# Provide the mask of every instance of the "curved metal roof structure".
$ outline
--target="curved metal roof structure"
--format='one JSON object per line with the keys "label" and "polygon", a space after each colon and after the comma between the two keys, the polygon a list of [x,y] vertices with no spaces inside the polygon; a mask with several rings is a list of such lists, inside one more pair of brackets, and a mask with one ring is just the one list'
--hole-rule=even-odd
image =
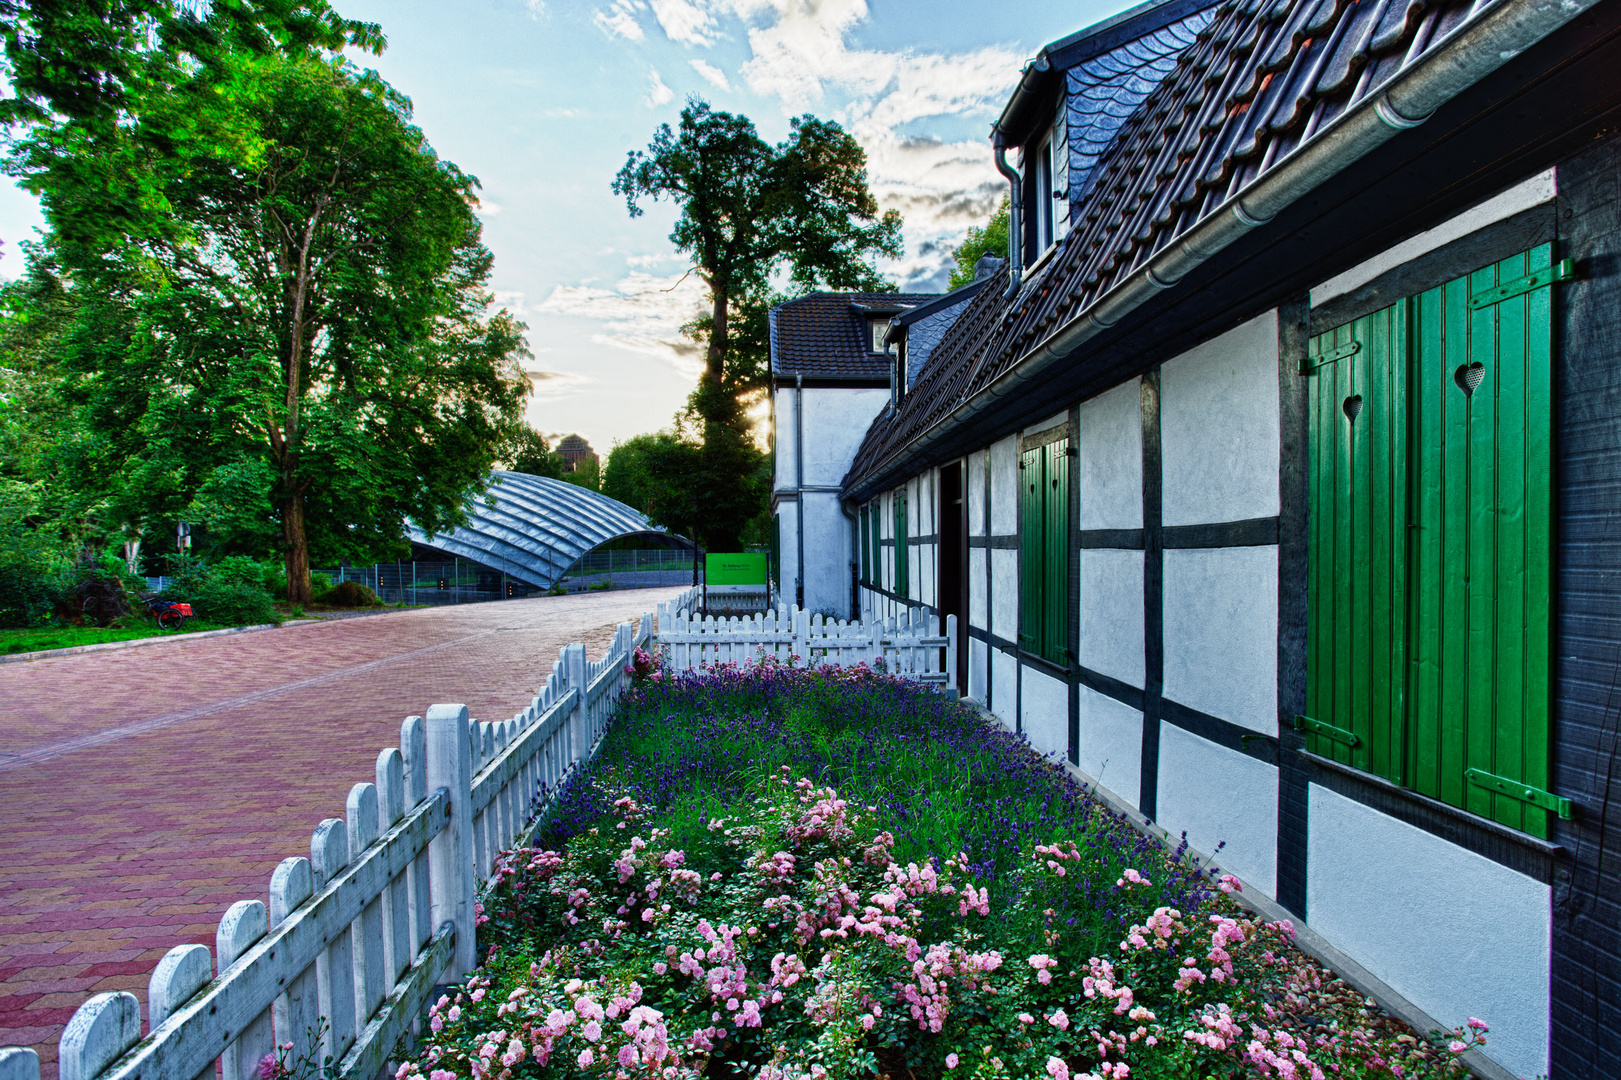
{"label": "curved metal roof structure", "polygon": [[[605,495],[564,481],[514,472],[494,471],[486,496],[475,499],[465,524],[447,533],[428,536],[409,523],[406,534],[412,542],[481,563],[540,588],[550,588],[578,558],[598,545],[617,538],[642,534],[667,536],[638,511]],[[494,496],[494,507],[485,504],[487,496]]]}

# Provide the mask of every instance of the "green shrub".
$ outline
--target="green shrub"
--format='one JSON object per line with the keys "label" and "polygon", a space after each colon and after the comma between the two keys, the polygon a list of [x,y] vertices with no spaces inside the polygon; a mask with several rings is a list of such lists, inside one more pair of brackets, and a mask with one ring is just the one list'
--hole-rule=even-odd
{"label": "green shrub", "polygon": [[313,602],[324,603],[326,595],[331,592],[333,585],[330,576],[323,573],[312,573],[310,577],[311,581],[311,593]]}
{"label": "green shrub", "polygon": [[48,617],[62,590],[61,576],[43,560],[18,558],[0,560],[0,627],[13,628],[25,628],[40,624]]}
{"label": "green shrub", "polygon": [[270,596],[265,590],[254,586],[214,581],[207,581],[202,586],[187,594],[180,594],[171,590],[166,596],[190,603],[196,617],[207,622],[228,625],[252,625],[281,622]]}
{"label": "green shrub", "polygon": [[260,589],[273,596],[286,594],[285,568],[276,562],[260,561],[248,556],[230,556],[219,560],[209,570],[209,577],[221,583],[245,585]]}
{"label": "green shrub", "polygon": [[380,598],[368,587],[358,582],[346,581],[332,587],[319,601],[331,606],[352,608],[384,606]]}

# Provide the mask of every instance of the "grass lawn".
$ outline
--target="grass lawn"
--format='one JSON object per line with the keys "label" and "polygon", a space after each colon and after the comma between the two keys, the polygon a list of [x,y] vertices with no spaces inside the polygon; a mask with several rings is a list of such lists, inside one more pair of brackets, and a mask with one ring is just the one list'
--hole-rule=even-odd
{"label": "grass lawn", "polygon": [[1457,1053],[1482,1039],[1481,1028],[1419,1036],[1372,1008],[1293,946],[1291,926],[1261,922],[1235,903],[1236,882],[1137,832],[1066,774],[972,709],[915,685],[864,672],[812,673],[769,665],[702,676],[654,677],[626,696],[597,756],[568,781],[545,815],[536,846],[509,853],[482,906],[479,954],[488,960],[460,993],[436,1003],[421,1055],[401,1069],[397,1080],[506,1080],[513,1077],[944,1078],[1440,1077],[1465,1075]]}
{"label": "grass lawn", "polygon": [[65,626],[21,629],[0,629],[0,654],[13,654],[178,634],[184,634],[227,628],[221,625],[190,619],[180,629],[171,631],[162,630],[152,621],[137,622],[131,619],[123,621],[133,624],[125,628],[106,628]]}

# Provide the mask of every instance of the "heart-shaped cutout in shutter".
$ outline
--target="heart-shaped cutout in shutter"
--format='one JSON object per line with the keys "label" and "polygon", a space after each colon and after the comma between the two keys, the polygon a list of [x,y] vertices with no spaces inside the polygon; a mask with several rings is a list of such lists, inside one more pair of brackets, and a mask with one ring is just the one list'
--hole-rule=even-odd
{"label": "heart-shaped cutout in shutter", "polygon": [[1470,397],[1483,381],[1485,377],[1485,369],[1483,363],[1477,362],[1461,365],[1457,368],[1454,375],[1455,382],[1465,395]]}
{"label": "heart-shaped cutout in shutter", "polygon": [[1348,420],[1354,421],[1363,409],[1363,399],[1361,395],[1353,395],[1345,399],[1342,405],[1342,409]]}

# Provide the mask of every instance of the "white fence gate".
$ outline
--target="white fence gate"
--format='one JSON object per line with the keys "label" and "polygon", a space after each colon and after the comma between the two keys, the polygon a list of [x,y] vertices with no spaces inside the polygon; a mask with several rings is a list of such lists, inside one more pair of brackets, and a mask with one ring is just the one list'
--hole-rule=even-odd
{"label": "white fence gate", "polygon": [[[605,658],[589,663],[582,644],[567,645],[533,703],[506,722],[471,721],[464,705],[439,705],[402,723],[400,746],[378,754],[374,782],[356,784],[348,794],[346,819],[323,820],[311,837],[311,856],[285,859],[271,875],[268,901],[240,900],[219,922],[214,957],[205,945],[176,945],[151,975],[148,1003],[149,1034],[142,1039],[139,1000],[128,992],[98,993],[76,1011],[58,1044],[60,1080],[209,1080],[219,1062],[223,1080],[257,1080],[259,1062],[281,1044],[293,1042],[292,1058],[335,1062],[339,1077],[374,1080],[420,1015],[435,984],[460,978],[475,967],[475,906],[478,884],[489,877],[498,853],[526,832],[544,798],[555,792],[570,770],[592,753],[626,681],[624,670],[632,651],[653,637],[653,615],[620,625]],[[39,1080],[39,1060],[32,1049],[0,1048],[0,1080]]]}
{"label": "white fence gate", "polygon": [[860,664],[956,691],[957,619],[947,615],[943,634],[938,617],[915,608],[907,621],[875,623],[824,619],[795,607],[749,617],[719,618],[694,616],[679,598],[660,606],[656,641],[664,648],[672,669],[682,671],[726,664],[745,664],[769,655],[786,664],[795,656],[801,665],[846,667]]}

